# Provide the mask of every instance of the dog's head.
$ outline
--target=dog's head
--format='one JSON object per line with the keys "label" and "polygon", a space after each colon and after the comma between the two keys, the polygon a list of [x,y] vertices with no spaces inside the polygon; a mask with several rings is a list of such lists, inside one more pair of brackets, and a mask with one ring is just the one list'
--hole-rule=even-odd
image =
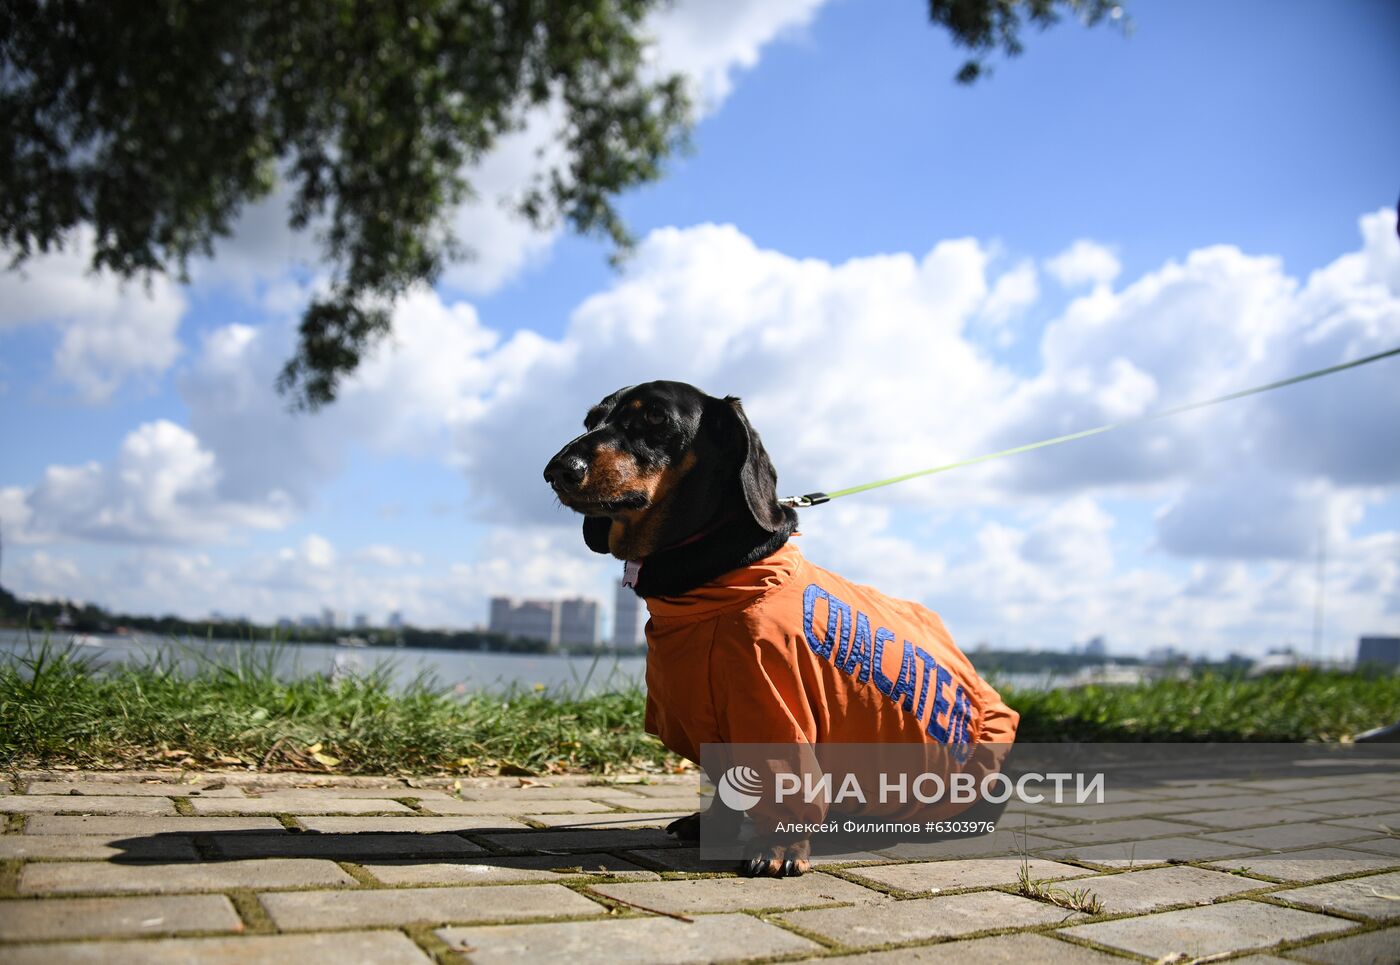
{"label": "dog's head", "polygon": [[589,548],[624,559],[640,560],[734,517],[747,517],[768,534],[790,529],[789,518],[776,499],[776,471],[736,397],[714,398],[683,382],[655,381],[618,390],[590,408],[584,420],[585,432],[562,447],[546,465],[544,477],[564,505],[584,515],[583,534]]}

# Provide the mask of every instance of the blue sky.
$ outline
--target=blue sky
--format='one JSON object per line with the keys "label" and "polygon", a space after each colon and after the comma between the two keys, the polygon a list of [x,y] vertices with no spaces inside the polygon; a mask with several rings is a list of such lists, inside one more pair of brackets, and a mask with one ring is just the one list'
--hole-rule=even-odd
{"label": "blue sky", "polygon": [[[582,551],[573,521],[554,507],[537,471],[590,403],[625,381],[675,376],[745,398],[790,491],[835,487],[1279,377],[1400,343],[1400,255],[1396,243],[1400,14],[1392,4],[1131,3],[1132,35],[1070,23],[1026,37],[1028,52],[970,88],[951,82],[962,57],[913,3],[684,2],[655,23],[661,64],[689,73],[704,109],[688,155],[674,159],[665,180],[622,199],[641,246],[619,274],[600,242],[510,225],[493,207],[464,211],[456,221],[484,257],[401,306],[397,339],[332,413],[289,417],[270,388],[296,313],[319,277],[312,247],[284,231],[278,198],[258,206],[189,286],[159,282],[149,292],[83,273],[78,249],[0,278],[0,431],[11,441],[0,464],[5,586],[22,593],[81,598],[132,611],[240,612],[264,619],[336,608],[459,626],[481,620],[491,592],[610,595],[613,565]],[[1400,467],[1385,453],[1400,421],[1395,372],[1374,371],[1065,450],[853,499],[804,516],[803,547],[820,562],[938,608],[961,640],[1061,648],[1102,631],[1123,652],[1164,645],[1211,653],[1309,643],[1318,534],[1328,540],[1328,650],[1347,653],[1359,632],[1400,632]],[[528,134],[480,172],[482,193],[509,192]]]}

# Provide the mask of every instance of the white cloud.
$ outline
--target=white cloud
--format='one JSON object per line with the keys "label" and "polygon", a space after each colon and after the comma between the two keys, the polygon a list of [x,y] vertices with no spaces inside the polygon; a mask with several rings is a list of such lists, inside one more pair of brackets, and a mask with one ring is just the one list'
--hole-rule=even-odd
{"label": "white cloud", "polygon": [[1121,270],[1121,265],[1113,251],[1108,247],[1087,239],[1081,239],[1059,254],[1045,261],[1044,268],[1066,288],[1073,288],[1084,284],[1107,285],[1117,277]]}
{"label": "white cloud", "polygon": [[[184,296],[169,278],[157,275],[145,284],[140,279],[125,282],[109,271],[94,272],[89,269],[93,243],[91,230],[75,231],[65,249],[34,256],[19,269],[0,272],[0,336],[8,329],[40,324],[53,326],[60,335],[54,355],[54,373],[89,403],[103,403],[128,380],[149,380],[165,372],[180,352],[177,329],[186,307]],[[9,259],[10,253],[0,250],[0,258]]]}
{"label": "white cloud", "polygon": [[1035,303],[1040,295],[1037,275],[1033,260],[1025,260],[1000,276],[993,285],[991,292],[980,312],[981,319],[993,327],[1000,327]]}
{"label": "white cloud", "polygon": [[421,566],[424,562],[424,556],[420,553],[384,544],[372,544],[356,551],[354,557],[355,561],[372,563],[385,568],[399,568]]}
{"label": "white cloud", "polygon": [[701,111],[713,111],[732,91],[736,72],[755,67],[764,46],[776,39],[805,29],[825,0],[688,0],[661,6],[650,18],[650,31],[657,41],[656,63],[662,71],[686,73]]}
{"label": "white cloud", "polygon": [[243,528],[272,529],[285,525],[291,514],[291,503],[281,491],[272,491],[260,502],[222,501],[216,492],[220,473],[214,456],[187,430],[165,419],[144,424],[126,436],[115,459],[108,465],[92,462],[75,466],[51,465],[38,483],[17,497],[15,488],[5,490],[5,502],[23,502],[16,514],[23,541],[65,540],[144,543],[196,543],[222,540]]}

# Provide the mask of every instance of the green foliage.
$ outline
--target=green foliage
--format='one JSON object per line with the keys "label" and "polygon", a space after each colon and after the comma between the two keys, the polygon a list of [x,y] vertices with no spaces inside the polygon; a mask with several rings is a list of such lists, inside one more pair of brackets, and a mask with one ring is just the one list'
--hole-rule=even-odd
{"label": "green foliage", "polygon": [[337,383],[389,327],[388,306],[412,284],[432,281],[460,248],[445,220],[455,205],[474,194],[467,172],[501,136],[520,127],[527,110],[553,102],[561,112],[566,162],[539,170],[534,190],[518,202],[521,213],[538,226],[562,220],[580,232],[603,234],[622,247],[630,240],[611,200],[619,191],[658,178],[662,159],[685,137],[688,103],[679,75],[652,77],[643,68],[642,20],[656,0],[408,0],[392,4],[361,0],[70,0],[16,0],[0,5],[0,236],[22,259],[64,245],[79,224],[95,230],[94,265],[128,275],[185,268],[191,255],[210,252],[213,238],[226,234],[244,204],[270,193],[280,170],[294,187],[291,224],[299,230],[315,224],[336,276],[331,291],[313,302],[302,321],[300,351],[283,372],[281,384],[312,407],[334,399]]}
{"label": "green foliage", "polygon": [[1183,741],[1335,741],[1380,725],[1393,723],[1400,704],[1400,675],[1298,670],[1257,677],[1208,673],[1186,681],[1163,680],[1137,686],[1090,686],[1066,690],[1002,690],[1003,698],[1022,714],[1017,740],[1040,742],[1077,741]]}
{"label": "green foliage", "polygon": [[392,689],[386,668],[333,680],[318,675],[288,682],[276,678],[273,654],[245,655],[226,663],[204,662],[195,674],[180,674],[169,659],[150,666],[125,666],[101,673],[71,651],[42,646],[17,663],[0,663],[0,765],[17,766],[71,763],[88,766],[184,763],[192,766],[249,765],[274,769],[327,770],[326,759],[336,773],[544,773],[563,770],[663,769],[675,760],[641,729],[645,696],[636,688],[590,696],[564,691],[458,695],[423,677],[403,689]]}
{"label": "green foliage", "polygon": [[[210,253],[215,238],[227,235],[245,204],[268,195],[283,177],[291,189],[291,227],[316,231],[334,274],[329,290],[312,300],[301,320],[298,350],[279,375],[279,387],[309,408],[333,401],[338,387],[389,330],[392,303],[412,285],[433,282],[448,262],[468,254],[474,239],[456,239],[447,221],[457,204],[475,195],[472,168],[502,135],[520,128],[528,110],[551,104],[561,117],[562,160],[540,164],[531,190],[510,202],[537,227],[563,222],[577,232],[605,236],[623,253],[632,241],[613,203],[619,192],[659,178],[665,157],[685,143],[691,115],[682,77],[647,71],[644,19],[662,0],[96,0],[8,0],[0,6],[0,243],[14,252],[14,264],[70,243],[80,225],[94,231],[93,265],[128,277],[170,271],[184,275],[190,256]],[[930,17],[978,55],[958,75],[968,81],[982,72],[985,54],[999,45],[1011,55],[1020,51],[1021,11],[1043,28],[1066,6],[1091,24],[1118,9],[1107,0],[930,0]]]}
{"label": "green foliage", "polygon": [[1093,26],[1107,18],[1126,28],[1122,0],[929,0],[930,20],[948,29],[955,42],[974,51],[973,58],[964,63],[956,75],[958,82],[967,84],[990,72],[987,63],[987,56],[999,47],[1008,56],[1018,56],[1024,48],[1020,38],[1024,19],[1042,29],[1055,25],[1064,11],[1074,15],[1087,26]]}

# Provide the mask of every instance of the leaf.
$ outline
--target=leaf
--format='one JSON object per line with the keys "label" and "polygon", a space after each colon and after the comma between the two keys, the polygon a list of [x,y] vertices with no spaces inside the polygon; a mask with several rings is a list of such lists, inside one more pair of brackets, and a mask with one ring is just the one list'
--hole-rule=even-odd
{"label": "leaf", "polygon": [[552,787],[553,785],[549,782],[540,780],[536,780],[528,777],[522,777],[519,781],[517,786],[521,788],[540,787]]}
{"label": "leaf", "polygon": [[316,742],[306,748],[306,752],[314,756],[323,750],[323,746],[321,742]]}
{"label": "leaf", "polygon": [[332,756],[321,752],[316,752],[311,755],[316,761],[329,768],[333,768],[341,763],[341,759]]}

